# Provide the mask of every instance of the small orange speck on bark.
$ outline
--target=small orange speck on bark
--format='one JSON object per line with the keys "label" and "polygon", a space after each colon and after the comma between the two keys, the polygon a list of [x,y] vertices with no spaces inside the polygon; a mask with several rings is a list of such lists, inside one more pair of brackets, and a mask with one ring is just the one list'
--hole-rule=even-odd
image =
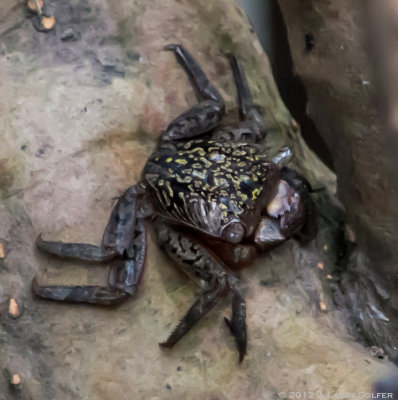
{"label": "small orange speck on bark", "polygon": [[318,268],[322,270],[324,269],[324,264],[322,262],[318,262],[317,265]]}
{"label": "small orange speck on bark", "polygon": [[42,24],[45,29],[49,29],[48,30],[53,28],[55,24],[55,18],[54,16],[48,17],[43,16],[42,19]]}
{"label": "small orange speck on bark", "polygon": [[13,298],[11,298],[9,302],[9,315],[13,318],[18,318],[20,315],[19,307],[15,299]]}
{"label": "small orange speck on bark", "polygon": [[12,375],[11,384],[15,386],[19,385],[21,383],[21,379],[19,374],[16,373]]}
{"label": "small orange speck on bark", "polygon": [[0,259],[3,258],[5,258],[4,244],[0,242]]}
{"label": "small orange speck on bark", "polygon": [[321,301],[319,304],[321,312],[322,311],[326,311],[327,307],[326,309],[326,305],[325,303]]}
{"label": "small orange speck on bark", "polygon": [[[27,5],[30,10],[32,10],[32,11],[37,9],[36,2],[35,0],[28,0]],[[41,9],[43,6],[43,0],[38,0],[39,6]]]}

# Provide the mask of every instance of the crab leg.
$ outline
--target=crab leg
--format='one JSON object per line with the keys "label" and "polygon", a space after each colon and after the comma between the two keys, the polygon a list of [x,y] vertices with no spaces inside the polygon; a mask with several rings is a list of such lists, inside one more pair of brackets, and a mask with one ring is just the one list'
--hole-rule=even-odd
{"label": "crab leg", "polygon": [[241,116],[243,119],[254,106],[250,89],[247,82],[246,76],[238,60],[235,55],[228,53],[226,55],[230,62],[235,82],[237,88],[239,105]]}
{"label": "crab leg", "polygon": [[32,285],[35,294],[43,298],[57,301],[74,302],[81,302],[86,303],[108,305],[115,304],[123,300],[129,293],[126,292],[109,287],[97,286],[70,286],[60,285],[56,286],[44,285],[39,285],[35,278]]}
{"label": "crab leg", "polygon": [[199,103],[173,120],[169,125],[163,135],[164,139],[173,140],[183,139],[199,135],[212,129],[220,124],[225,112],[225,106],[223,98],[215,87],[210,82],[201,68],[192,56],[182,45],[170,44],[163,49],[173,51],[175,55],[189,77],[199,99]]}
{"label": "crab leg", "polygon": [[179,324],[165,342],[159,344],[163,347],[171,347],[179,341],[199,320],[203,316],[208,313],[222,295],[226,294],[228,290],[232,291],[234,295],[233,300],[233,313],[231,321],[225,319],[235,337],[239,354],[239,360],[242,361],[246,352],[247,337],[245,319],[245,303],[239,287],[239,281],[227,270],[225,266],[199,243],[164,224],[156,220],[156,226],[160,245],[165,252],[173,259],[182,270],[204,289],[204,291],[188,311]]}
{"label": "crab leg", "polygon": [[140,218],[137,221],[133,238],[130,243],[129,247],[122,260],[118,261],[111,269],[109,277],[109,285],[116,289],[123,290],[131,295],[134,295],[141,279],[145,263],[146,247],[146,230],[144,220]]}
{"label": "crab leg", "polygon": [[197,94],[200,100],[212,100],[219,103],[225,103],[222,97],[216,88],[211,84],[206,75],[199,65],[189,52],[180,44],[170,44],[166,46],[165,45],[164,50],[168,50],[173,51],[177,59],[181,64],[185,71],[188,75],[194,87],[197,91]]}
{"label": "crab leg", "polygon": [[37,247],[42,250],[60,257],[78,259],[88,261],[107,261],[119,255],[121,255],[128,249],[136,223],[136,204],[138,194],[142,194],[140,189],[137,184],[127,189],[119,199],[112,212],[103,235],[101,246],[81,243],[69,243],[44,241],[39,234],[36,243]]}
{"label": "crab leg", "polygon": [[160,343],[160,346],[170,348],[180,340],[199,320],[203,316],[208,313],[211,309],[216,303],[218,299],[223,293],[225,290],[225,282],[221,283],[220,281],[220,285],[211,290],[204,292],[200,296],[188,311],[181,321],[165,342]]}
{"label": "crab leg", "polygon": [[117,254],[121,255],[128,249],[136,224],[137,212],[139,207],[137,203],[145,193],[145,187],[141,184],[137,184],[127,189],[119,199],[112,212],[102,238],[101,246],[107,249],[111,249]]}
{"label": "crab leg", "polygon": [[137,219],[137,226],[134,232],[134,236],[126,253],[124,258],[115,262],[110,271],[109,280],[109,286],[97,286],[93,285],[81,286],[49,285],[39,285],[35,279],[33,283],[33,292],[40,297],[57,301],[77,302],[106,305],[116,304],[125,299],[128,294],[134,295],[136,291],[140,281],[144,267],[146,247],[146,234],[145,225],[143,219]]}
{"label": "crab leg", "polygon": [[253,103],[251,92],[247,82],[246,76],[244,70],[236,56],[232,54],[227,54],[233,73],[236,86],[237,87],[240,115],[244,122],[252,128],[254,128],[254,133],[262,139],[265,135],[266,131],[265,123],[258,110],[258,106]]}
{"label": "crab leg", "polygon": [[246,307],[245,300],[241,292],[240,285],[238,279],[231,275],[228,280],[229,285],[232,292],[234,293],[232,303],[232,319],[230,320],[224,317],[225,324],[226,323],[235,339],[237,348],[239,352],[239,362],[242,362],[247,350],[247,339],[246,316]]}
{"label": "crab leg", "polygon": [[133,295],[138,287],[145,261],[146,243],[146,231],[144,221],[145,216],[141,210],[144,199],[139,196],[145,193],[143,186],[137,185],[126,190],[114,208],[103,236],[101,246],[76,243],[48,242],[42,240],[40,235],[36,243],[40,249],[61,257],[74,258],[89,261],[104,261],[118,257],[110,271],[109,280],[109,286],[79,286],[39,285],[35,279],[33,289],[38,296],[48,299],[59,301],[82,302],[100,304],[114,304],[125,298],[128,294]]}
{"label": "crab leg", "polygon": [[64,258],[71,258],[83,260],[88,261],[94,261],[98,262],[107,261],[115,257],[116,253],[111,249],[105,249],[100,246],[90,245],[92,244],[72,243],[68,243],[47,241],[43,240],[40,233],[36,241],[36,245],[39,249],[57,256]]}

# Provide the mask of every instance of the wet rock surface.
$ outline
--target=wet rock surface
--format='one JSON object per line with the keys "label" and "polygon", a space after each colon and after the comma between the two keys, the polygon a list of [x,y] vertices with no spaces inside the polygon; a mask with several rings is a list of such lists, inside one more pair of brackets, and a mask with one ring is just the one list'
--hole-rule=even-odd
{"label": "wet rock surface", "polygon": [[330,148],[338,180],[338,196],[344,204],[351,227],[352,253],[346,261],[342,277],[342,286],[347,302],[352,309],[363,334],[369,343],[383,347],[393,359],[398,357],[396,335],[398,324],[397,282],[398,264],[398,254],[397,250],[398,230],[395,157],[396,149],[377,106],[377,80],[374,74],[375,60],[370,56],[372,40],[366,3],[360,1],[346,2],[342,1],[328,2],[279,0],[286,25],[295,68],[302,80],[308,95],[308,112]]}
{"label": "wet rock surface", "polygon": [[[242,11],[231,1],[128,1],[82,0],[54,2],[57,30],[46,34],[36,32],[25,15],[22,3],[4,5],[0,11],[0,96],[0,197],[0,399],[202,399],[270,399],[282,392],[299,391],[370,392],[371,382],[388,371],[389,363],[371,355],[369,350],[353,341],[346,328],[345,310],[336,310],[329,293],[337,290],[334,274],[339,260],[343,215],[333,199],[334,177],[308,149],[301,139],[297,127],[279,98],[267,60]],[[248,355],[243,364],[238,365],[234,341],[223,321],[223,315],[230,315],[230,299],[222,300],[172,351],[159,350],[158,342],[164,340],[197,295],[198,289],[183,277],[160,251],[150,235],[146,269],[138,295],[117,307],[109,308],[46,302],[31,296],[32,277],[51,284],[103,284],[107,278],[107,267],[77,264],[45,256],[35,249],[34,242],[39,232],[46,238],[98,244],[115,198],[136,181],[161,131],[173,117],[195,102],[194,95],[183,72],[171,54],[161,51],[163,45],[180,41],[192,51],[221,92],[230,108],[234,106],[236,95],[231,72],[222,52],[236,52],[245,67],[255,100],[266,108],[270,153],[285,145],[291,145],[296,156],[294,164],[317,187],[327,188],[315,195],[320,211],[320,230],[317,240],[306,247],[290,242],[258,259],[253,267],[241,273],[246,292],[249,336]],[[18,319],[10,315],[10,303],[18,306]]]}

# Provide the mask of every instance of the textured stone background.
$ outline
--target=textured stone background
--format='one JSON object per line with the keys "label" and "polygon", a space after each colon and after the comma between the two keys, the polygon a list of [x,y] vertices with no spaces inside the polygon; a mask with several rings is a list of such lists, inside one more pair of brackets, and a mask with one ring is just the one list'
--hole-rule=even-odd
{"label": "textured stone background", "polygon": [[[381,22],[380,32],[373,32],[368,12],[375,18],[379,10],[374,2],[336,0],[332,1],[300,1],[278,0],[286,23],[295,68],[303,82],[308,96],[308,112],[330,149],[338,179],[338,196],[344,204],[354,235],[351,239],[359,245],[344,267],[342,282],[347,301],[369,342],[383,346],[392,358],[398,359],[398,348],[396,334],[398,327],[398,253],[397,249],[398,231],[396,155],[397,149],[388,128],[388,109],[380,110],[380,105],[386,107],[391,99],[390,89],[394,88],[396,78],[380,68],[375,77],[375,67],[392,60],[395,54],[392,49],[385,49],[389,39],[396,36],[396,29],[391,33],[388,29],[387,19]],[[381,80],[385,86],[382,92],[377,90]],[[372,53],[370,43],[376,47]]]}
{"label": "textured stone background", "polygon": [[[280,392],[299,391],[369,391],[372,380],[389,372],[390,363],[371,357],[369,350],[354,341],[347,330],[344,310],[337,311],[328,294],[335,289],[334,272],[338,249],[336,240],[341,214],[329,198],[334,189],[334,177],[307,148],[300,138],[297,127],[279,98],[266,58],[242,11],[232,1],[156,0],[151,1],[59,0],[56,4],[57,30],[46,35],[35,32],[24,14],[23,2],[2,4],[0,11],[0,196],[0,239],[5,249],[5,259],[0,261],[0,399],[190,399],[270,399]],[[145,274],[138,296],[113,309],[80,305],[57,304],[36,299],[31,296],[31,280],[37,273],[42,282],[63,283],[105,282],[107,273],[104,267],[85,267],[49,258],[35,251],[34,240],[38,233],[68,241],[99,242],[115,197],[137,180],[160,132],[172,118],[195,102],[192,90],[172,55],[159,50],[170,42],[181,42],[189,48],[221,91],[230,108],[235,104],[235,92],[231,73],[221,51],[233,51],[243,60],[256,101],[265,106],[271,152],[285,144],[291,144],[296,154],[296,166],[308,176],[314,186],[328,189],[316,198],[320,208],[321,229],[317,241],[304,249],[291,242],[258,259],[253,268],[243,271],[242,278],[246,289],[249,333],[248,357],[239,366],[233,340],[221,317],[230,313],[229,300],[223,300],[172,351],[162,351],[156,343],[164,340],[198,293],[198,289],[178,273],[150,238]],[[9,297],[15,297],[23,313],[17,320],[8,315]],[[22,391],[9,391],[7,373],[19,373]],[[324,262],[324,271],[316,267],[319,262]]]}

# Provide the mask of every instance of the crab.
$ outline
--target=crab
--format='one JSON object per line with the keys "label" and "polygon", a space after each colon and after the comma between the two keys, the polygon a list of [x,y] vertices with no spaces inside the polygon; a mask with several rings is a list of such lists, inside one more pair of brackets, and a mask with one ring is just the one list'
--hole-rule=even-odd
{"label": "crab", "polygon": [[172,121],[161,135],[158,146],[145,165],[140,181],[127,189],[114,206],[100,245],[46,241],[39,235],[37,241],[37,248],[57,256],[94,262],[110,262],[109,286],[56,286],[40,285],[35,278],[33,284],[34,294],[47,299],[108,305],[117,303],[136,293],[144,269],[146,248],[146,220],[152,220],[160,246],[182,271],[198,284],[203,291],[161,347],[172,347],[227,293],[232,292],[232,317],[224,320],[235,338],[240,363],[244,358],[247,348],[246,306],[241,284],[236,274],[239,270],[250,265],[258,253],[267,251],[291,238],[305,243],[316,236],[316,209],[310,195],[311,187],[304,177],[286,166],[293,154],[286,146],[270,159],[265,145],[266,127],[259,107],[254,102],[242,67],[235,55],[227,54],[233,73],[239,101],[239,117],[226,115],[224,100],[193,57],[182,45],[170,44],[163,49],[173,52],[189,77],[198,97],[198,103]]}

